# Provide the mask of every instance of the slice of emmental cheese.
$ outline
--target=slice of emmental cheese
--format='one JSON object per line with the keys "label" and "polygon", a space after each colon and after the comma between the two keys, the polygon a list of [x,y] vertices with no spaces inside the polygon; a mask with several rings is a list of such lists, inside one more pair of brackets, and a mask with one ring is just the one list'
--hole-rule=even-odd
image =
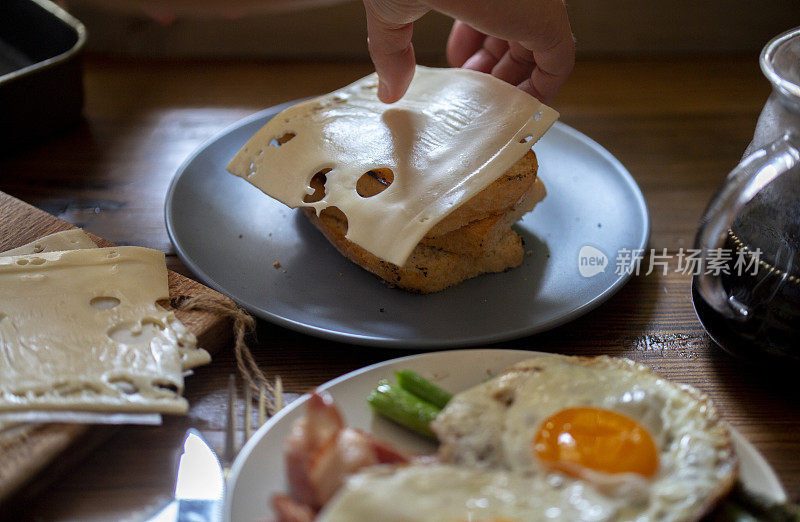
{"label": "slice of emmental cheese", "polygon": [[48,252],[0,257],[0,412],[28,410],[60,410],[181,413],[187,410],[186,400],[182,398],[184,357],[181,345],[203,353],[206,363],[209,354],[194,348],[195,338],[171,313],[156,302],[169,298],[166,263],[162,252],[139,247],[112,247]]}
{"label": "slice of emmental cheese", "polygon": [[40,238],[25,245],[9,250],[0,253],[0,257],[5,257],[15,255],[38,254],[38,253],[69,250],[74,250],[90,248],[97,248],[97,246],[88,235],[80,229],[76,228],[51,234]]}
{"label": "slice of emmental cheese", "polygon": [[[243,178],[269,195],[292,208],[308,205],[318,213],[328,206],[338,207],[348,219],[347,239],[384,260],[402,266],[416,245],[440,220],[482,190],[520,159],[557,119],[559,114],[523,91],[487,74],[461,69],[438,69],[419,66],[405,96],[395,104],[384,104],[377,99],[377,75],[373,74],[329,94],[293,106],[276,115],[246,143],[226,167],[233,174]],[[364,198],[356,190],[358,178],[373,169],[391,169],[394,178],[388,188],[375,196]],[[308,186],[313,175],[326,170],[325,197],[319,201],[306,204],[303,199],[314,191]]]}
{"label": "slice of emmental cheese", "polygon": [[[0,253],[0,257],[5,257],[15,255],[36,254],[40,253],[91,248],[98,248],[90,236],[81,229],[76,228],[54,233],[40,238],[22,246],[9,250]],[[197,347],[195,336],[191,332],[185,331],[184,340],[179,347],[184,370],[190,370],[198,366],[208,364],[211,359],[209,354],[203,349]]]}

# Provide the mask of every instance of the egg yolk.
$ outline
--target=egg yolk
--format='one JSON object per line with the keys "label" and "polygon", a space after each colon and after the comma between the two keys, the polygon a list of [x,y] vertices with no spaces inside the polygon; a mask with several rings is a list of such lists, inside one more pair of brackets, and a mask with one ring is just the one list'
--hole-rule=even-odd
{"label": "egg yolk", "polygon": [[658,471],[658,455],[656,446],[649,432],[633,419],[613,411],[587,407],[581,407],[562,410],[545,420],[534,438],[533,447],[535,455],[548,467],[579,477],[581,468],[612,474],[617,473],[636,473],[646,477],[652,477]]}

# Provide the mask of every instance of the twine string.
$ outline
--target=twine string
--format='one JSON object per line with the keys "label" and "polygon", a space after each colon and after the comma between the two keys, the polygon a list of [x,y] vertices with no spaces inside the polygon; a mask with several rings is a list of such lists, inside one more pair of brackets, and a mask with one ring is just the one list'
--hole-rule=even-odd
{"label": "twine string", "polygon": [[256,398],[265,395],[264,406],[269,416],[274,415],[282,403],[282,390],[275,386],[259,367],[246,343],[246,337],[255,331],[255,319],[230,300],[216,296],[198,295],[199,296],[187,297],[183,296],[172,300],[172,306],[183,311],[201,310],[231,319],[233,324],[234,336],[234,351],[238,370],[248,387],[253,391]]}

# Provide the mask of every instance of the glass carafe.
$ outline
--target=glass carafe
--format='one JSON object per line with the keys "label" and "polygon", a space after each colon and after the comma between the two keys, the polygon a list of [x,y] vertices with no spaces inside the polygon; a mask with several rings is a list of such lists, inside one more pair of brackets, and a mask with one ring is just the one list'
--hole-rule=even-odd
{"label": "glass carafe", "polygon": [[702,251],[703,261],[694,281],[695,292],[704,302],[700,306],[714,315],[716,334],[711,332],[698,307],[698,315],[719,344],[736,355],[763,362],[786,361],[800,362],[800,27],[774,38],[762,51],[760,59],[761,69],[772,85],[773,91],[759,119],[753,141],[748,148],[742,161],[729,175],[705,211],[696,240],[696,248]]}

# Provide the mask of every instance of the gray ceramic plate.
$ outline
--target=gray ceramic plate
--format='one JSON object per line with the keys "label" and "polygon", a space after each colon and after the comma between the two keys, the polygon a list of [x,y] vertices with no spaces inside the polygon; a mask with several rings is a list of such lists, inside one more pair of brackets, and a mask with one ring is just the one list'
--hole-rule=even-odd
{"label": "gray ceramic plate", "polygon": [[[515,227],[533,254],[526,256],[522,266],[506,272],[478,277],[439,293],[421,296],[389,287],[339,254],[300,212],[289,209],[225,170],[226,163],[263,124],[289,104],[262,111],[237,123],[199,148],[179,169],[166,196],[166,227],[181,259],[205,283],[226,294],[259,317],[305,333],[344,342],[395,347],[450,347],[483,344],[520,337],[555,327],[590,311],[614,294],[630,276],[616,273],[618,251],[644,249],[649,235],[649,218],[644,198],[626,168],[604,148],[571,127],[558,122],[534,147],[540,162],[539,174],[549,195]],[[579,253],[606,258],[605,270],[586,278],[579,272]]]}

